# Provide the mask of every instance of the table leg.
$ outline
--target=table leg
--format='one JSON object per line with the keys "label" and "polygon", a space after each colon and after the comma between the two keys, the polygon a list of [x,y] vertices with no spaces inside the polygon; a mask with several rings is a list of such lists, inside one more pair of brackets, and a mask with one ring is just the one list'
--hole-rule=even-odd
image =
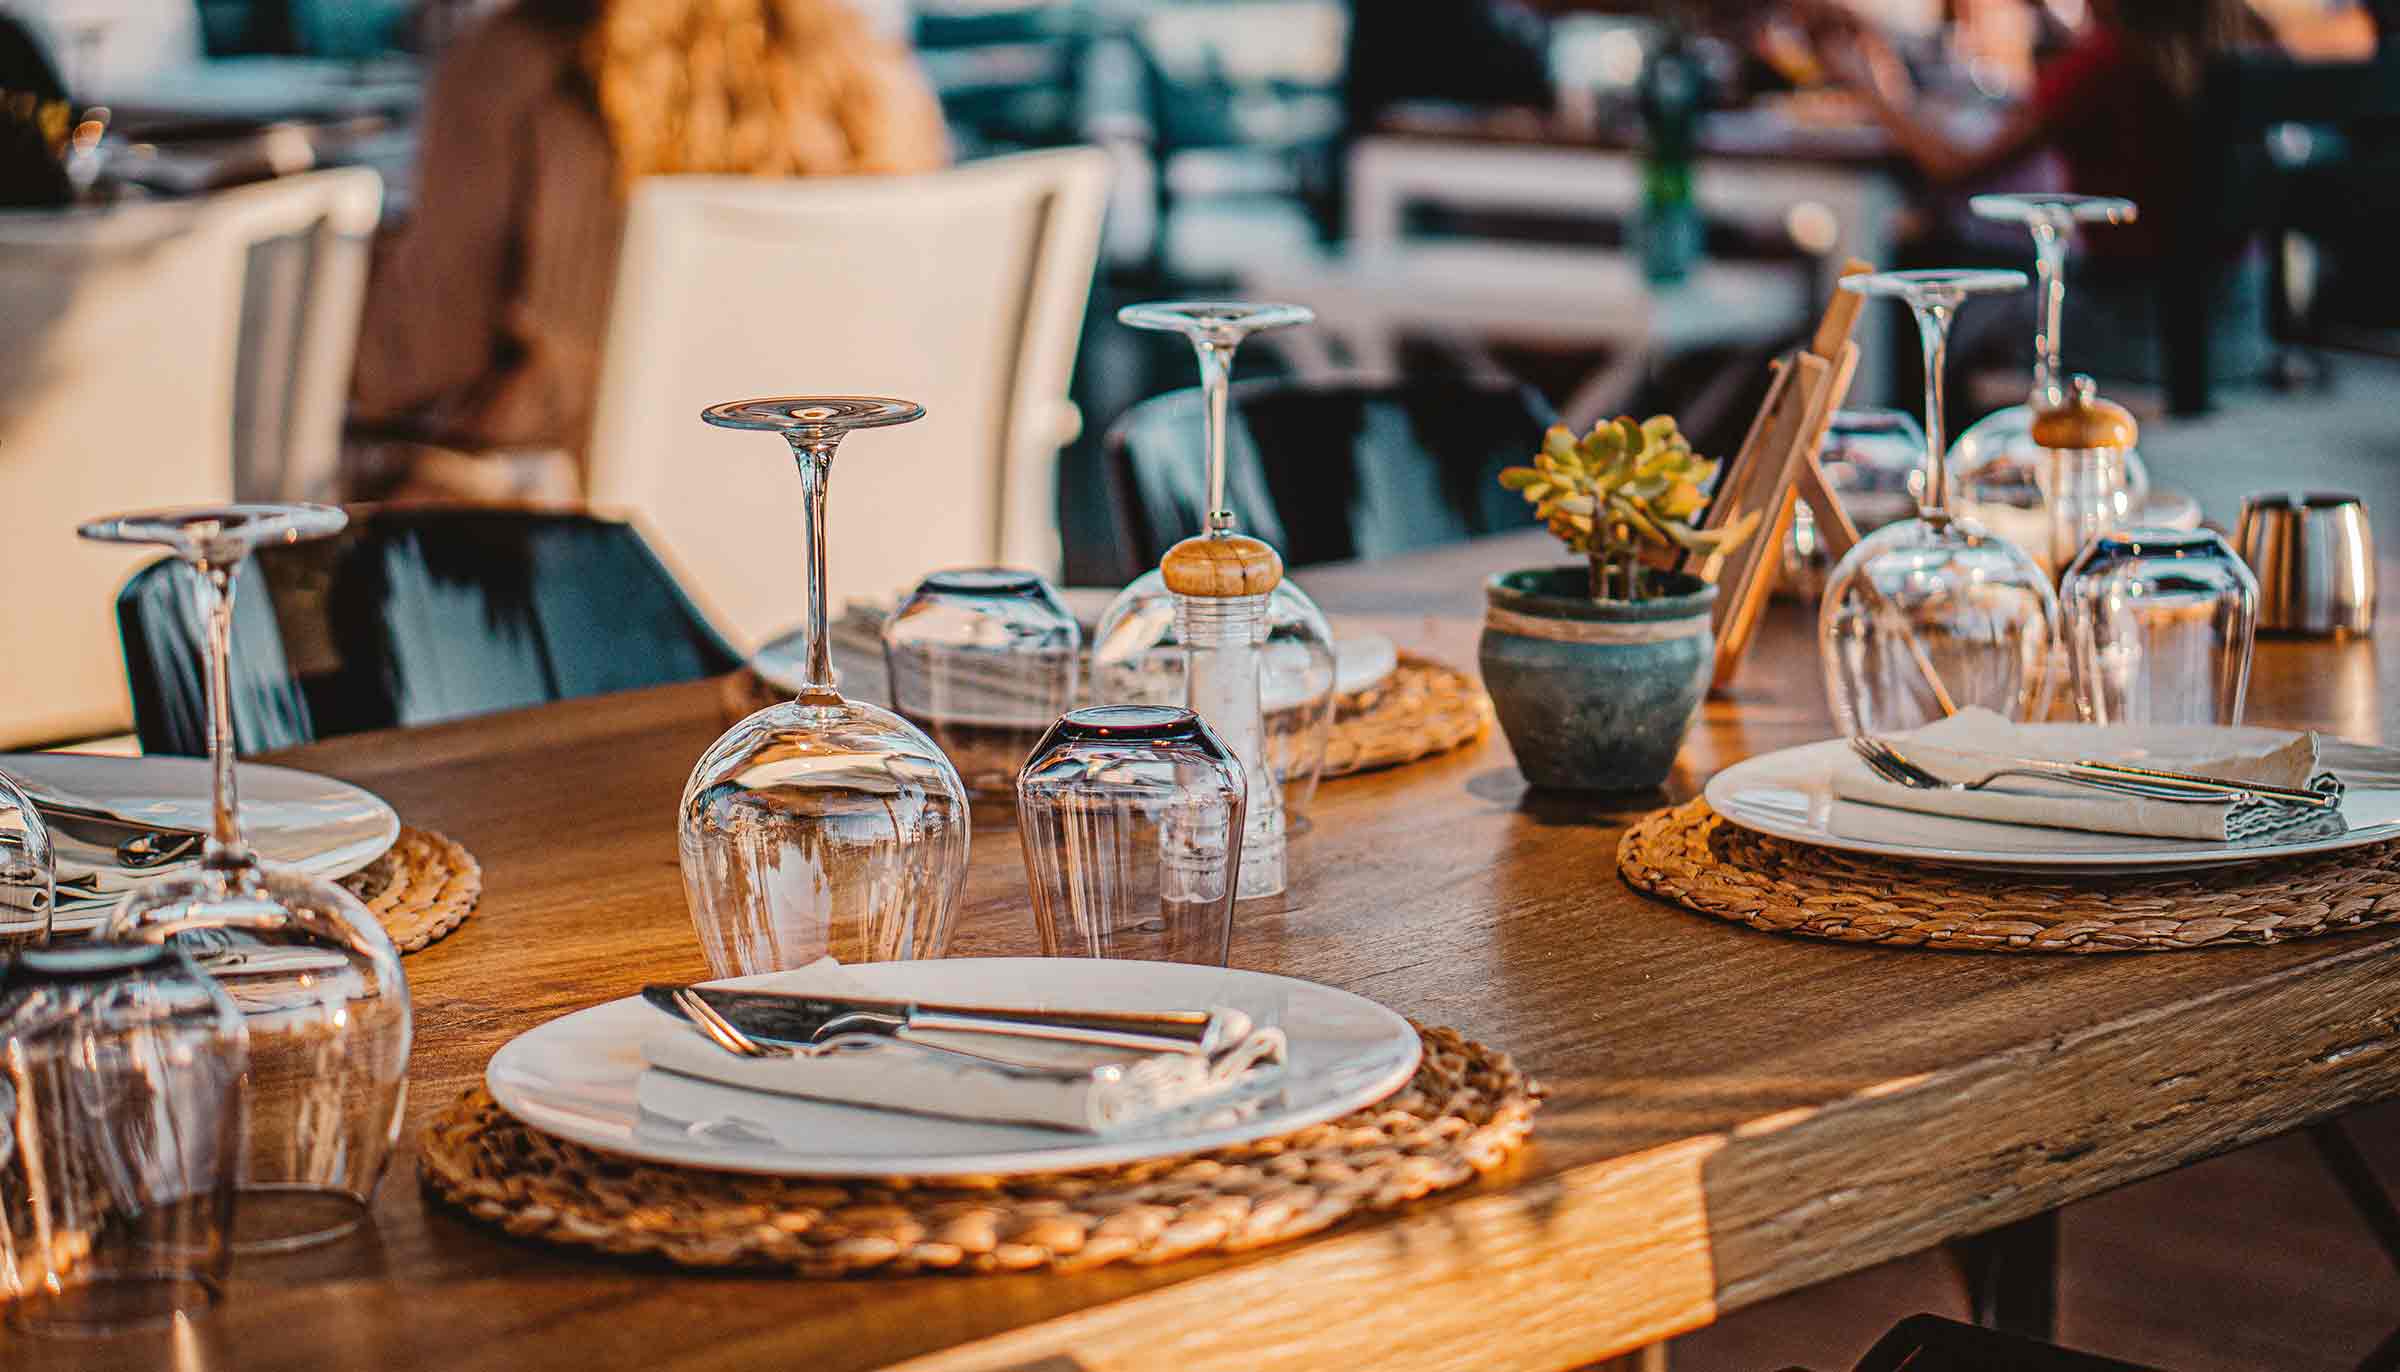
{"label": "table leg", "polygon": [[1949,1245],[1950,1251],[1961,1270],[1975,1322],[1988,1328],[2045,1342],[2055,1341],[2058,1215],[2052,1210]]}

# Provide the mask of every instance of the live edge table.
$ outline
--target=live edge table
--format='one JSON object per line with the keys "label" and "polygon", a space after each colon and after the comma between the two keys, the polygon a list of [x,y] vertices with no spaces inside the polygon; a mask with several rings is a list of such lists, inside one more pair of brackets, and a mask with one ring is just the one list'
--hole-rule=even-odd
{"label": "live edge table", "polygon": [[[1529,1148],[1504,1172],[1393,1215],[1246,1255],[1080,1274],[817,1282],[646,1267],[514,1240],[424,1197],[414,1175],[415,1131],[520,1030],[654,981],[704,976],[675,866],[674,809],[690,764],[722,727],[717,682],[611,696],[430,728],[341,738],[276,758],[372,786],[414,823],[456,836],[483,860],[487,894],[461,930],[407,962],[418,1017],[406,1138],[365,1234],[300,1256],[240,1261],[223,1307],[172,1334],[78,1346],[0,1335],[0,1364],[12,1369],[209,1368],[698,1372],[702,1369],[1330,1369],[1566,1368],[1643,1347],[1775,1294],[1999,1225],[2400,1092],[2400,933],[2387,929],[2254,949],[2094,957],[1996,956],[1831,945],[1754,932],[1636,896],[1613,875],[1621,827],[1740,757],[1829,734],[1808,622],[1779,605],[1731,697],[1709,703],[1666,796],[1614,802],[1528,793],[1499,737],[1426,763],[1327,783],[1291,856],[1301,884],[1296,908],[1237,928],[1234,963],[1333,983],[1509,1050],[1552,1090]],[[1537,534],[1299,576],[1334,615],[1375,620],[1409,648],[1470,664],[1484,573],[1550,558]],[[2377,736],[2388,724],[2373,687],[2400,634],[2375,645],[2261,644],[2251,718]],[[1019,846],[1005,814],[979,817],[958,953],[1031,952]]]}

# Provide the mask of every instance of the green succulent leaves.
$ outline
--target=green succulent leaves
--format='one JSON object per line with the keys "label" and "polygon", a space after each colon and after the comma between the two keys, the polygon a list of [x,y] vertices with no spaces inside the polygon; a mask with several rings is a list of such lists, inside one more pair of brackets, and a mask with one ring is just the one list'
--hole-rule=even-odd
{"label": "green succulent leaves", "polygon": [[1623,563],[1628,584],[1634,583],[1631,565],[1645,544],[1709,555],[1738,546],[1760,523],[1756,510],[1721,528],[1704,531],[1692,525],[1708,505],[1707,489],[1721,464],[1696,454],[1671,415],[1659,415],[1638,423],[1629,416],[1601,422],[1580,440],[1564,425],[1551,426],[1531,466],[1509,466],[1498,478],[1504,487],[1521,493],[1554,536],[1595,564],[1594,587],[1601,586],[1600,568]]}

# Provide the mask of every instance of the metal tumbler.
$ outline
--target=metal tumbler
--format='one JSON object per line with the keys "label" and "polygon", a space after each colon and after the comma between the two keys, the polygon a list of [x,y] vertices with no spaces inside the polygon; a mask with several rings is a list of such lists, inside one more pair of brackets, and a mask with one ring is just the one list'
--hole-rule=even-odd
{"label": "metal tumbler", "polygon": [[2377,573],[2367,509],[2356,495],[2328,492],[2266,492],[2245,498],[2234,546],[2259,580],[2259,632],[2332,637],[2372,632]]}

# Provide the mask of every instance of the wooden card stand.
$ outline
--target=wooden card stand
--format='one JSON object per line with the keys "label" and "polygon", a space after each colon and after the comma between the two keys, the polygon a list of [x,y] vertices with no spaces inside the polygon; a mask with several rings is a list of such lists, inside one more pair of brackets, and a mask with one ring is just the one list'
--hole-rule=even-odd
{"label": "wooden card stand", "polygon": [[[1859,356],[1850,338],[1862,297],[1838,288],[1808,348],[1776,363],[1767,396],[1705,513],[1703,528],[1724,527],[1754,510],[1761,514],[1758,528],[1737,547],[1702,558],[1686,556],[1682,566],[1719,585],[1713,616],[1717,644],[1712,688],[1722,690],[1734,675],[1772,591],[1797,500],[1808,502],[1818,538],[1836,560],[1857,543],[1858,535],[1818,465],[1816,455],[1833,416],[1846,396]],[[1854,259],[1845,266],[1844,276],[1869,269]]]}

